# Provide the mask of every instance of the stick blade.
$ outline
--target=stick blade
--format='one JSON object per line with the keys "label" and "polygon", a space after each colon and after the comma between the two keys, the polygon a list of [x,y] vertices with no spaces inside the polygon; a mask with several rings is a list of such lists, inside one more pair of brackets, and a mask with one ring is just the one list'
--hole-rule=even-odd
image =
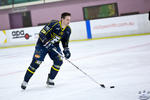
{"label": "stick blade", "polygon": [[105,85],[104,84],[100,84],[101,87],[104,88],[105,88]]}

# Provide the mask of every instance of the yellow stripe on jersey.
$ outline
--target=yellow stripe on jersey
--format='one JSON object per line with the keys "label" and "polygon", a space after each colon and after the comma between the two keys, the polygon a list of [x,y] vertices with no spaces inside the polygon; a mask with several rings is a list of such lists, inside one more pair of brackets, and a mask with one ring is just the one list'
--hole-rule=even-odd
{"label": "yellow stripe on jersey", "polygon": [[60,70],[56,69],[53,65],[52,67],[55,71],[59,71]]}
{"label": "yellow stripe on jersey", "polygon": [[55,23],[52,27],[53,28],[51,28],[47,31],[45,35],[47,35],[49,31],[51,31],[56,24],[57,24],[59,23]]}
{"label": "yellow stripe on jersey", "polygon": [[[51,31],[56,24],[57,24],[59,23],[55,23],[52,27],[53,28],[50,28],[47,32],[43,29],[40,31],[45,35],[47,35],[49,31]],[[40,37],[39,35],[39,37],[42,42],[42,39]],[[48,26],[50,24],[49,22]]]}
{"label": "yellow stripe on jersey", "polygon": [[62,28],[61,21],[59,21],[60,26],[62,31],[64,31],[65,30],[68,25],[66,26],[65,27],[65,28]]}
{"label": "yellow stripe on jersey", "polygon": [[34,72],[29,69],[27,69],[30,73],[34,74]]}
{"label": "yellow stripe on jersey", "polygon": [[58,39],[60,40],[54,42],[59,42],[62,37],[53,32],[53,34],[51,34],[51,39],[48,40],[48,42],[53,40],[57,38]]}

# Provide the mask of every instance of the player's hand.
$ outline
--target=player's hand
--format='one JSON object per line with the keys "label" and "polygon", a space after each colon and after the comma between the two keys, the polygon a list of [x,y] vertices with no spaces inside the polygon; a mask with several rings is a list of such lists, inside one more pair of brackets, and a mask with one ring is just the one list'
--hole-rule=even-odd
{"label": "player's hand", "polygon": [[47,42],[44,46],[46,49],[51,50],[56,47],[50,42]]}
{"label": "player's hand", "polygon": [[65,56],[65,58],[69,59],[71,55],[70,50],[69,52],[69,48],[64,48],[63,52]]}

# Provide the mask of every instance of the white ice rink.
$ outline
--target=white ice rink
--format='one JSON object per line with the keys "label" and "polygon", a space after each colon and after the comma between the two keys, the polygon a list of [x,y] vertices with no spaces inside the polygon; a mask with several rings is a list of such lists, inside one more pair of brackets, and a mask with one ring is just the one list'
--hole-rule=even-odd
{"label": "white ice rink", "polygon": [[71,56],[70,60],[91,76],[100,83],[104,83],[106,86],[113,85],[117,86],[113,89],[108,88],[104,89],[99,86],[92,81],[82,73],[69,63],[65,60],[62,67],[55,80],[55,84],[56,84],[54,88],[47,88],[46,83],[47,75],[51,67],[52,62],[47,55],[45,60],[38,69],[33,76],[30,81],[26,90],[24,91],[21,90],[20,86],[23,80],[24,75],[31,61],[33,54],[34,50],[34,46],[26,47],[14,48],[4,49],[0,49],[0,100],[139,100],[139,96],[138,92],[143,90],[150,91],[150,35],[145,36],[140,36],[119,38],[109,39],[97,40],[78,42],[70,42],[70,48],[72,56]]}

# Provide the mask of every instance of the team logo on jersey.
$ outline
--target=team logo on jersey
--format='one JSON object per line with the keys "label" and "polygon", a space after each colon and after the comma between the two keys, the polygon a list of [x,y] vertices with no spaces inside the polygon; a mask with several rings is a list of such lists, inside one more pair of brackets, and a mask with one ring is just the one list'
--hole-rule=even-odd
{"label": "team logo on jersey", "polygon": [[40,58],[40,55],[36,54],[35,56],[36,58]]}
{"label": "team logo on jersey", "polygon": [[56,28],[56,30],[60,30],[60,28]]}
{"label": "team logo on jersey", "polygon": [[58,42],[61,38],[62,37],[56,36],[50,41],[53,43],[54,43]]}
{"label": "team logo on jersey", "polygon": [[46,34],[46,33],[45,29],[43,29],[40,31],[44,34]]}
{"label": "team logo on jersey", "polygon": [[51,27],[47,26],[45,28],[46,31],[50,30],[50,28]]}

